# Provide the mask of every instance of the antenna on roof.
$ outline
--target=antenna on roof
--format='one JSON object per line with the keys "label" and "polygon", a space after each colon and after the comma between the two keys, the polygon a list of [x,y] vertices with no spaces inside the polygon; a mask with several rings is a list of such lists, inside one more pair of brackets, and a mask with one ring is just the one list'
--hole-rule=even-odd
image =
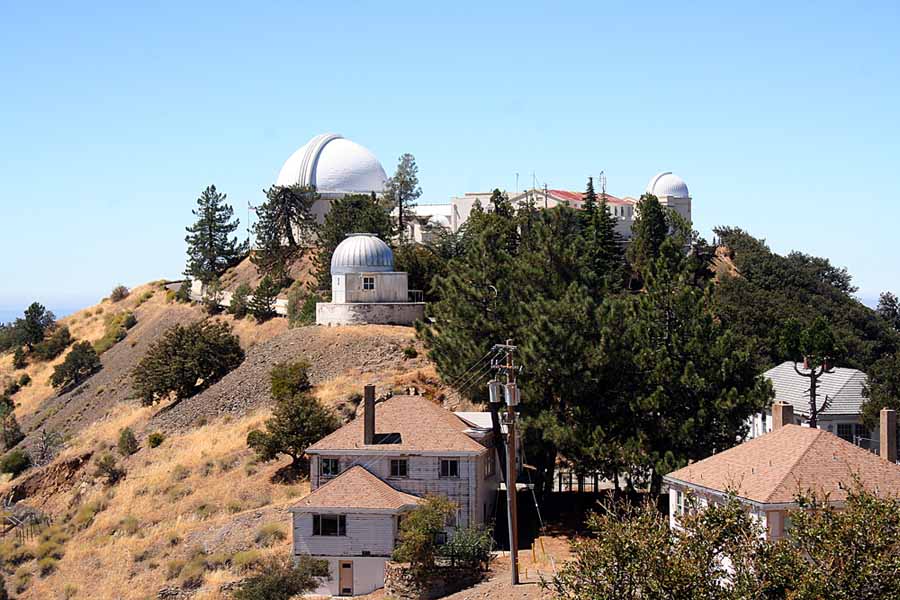
{"label": "antenna on roof", "polygon": [[601,192],[601,194],[605,195],[606,193],[606,178],[605,171],[601,170],[599,178],[600,182]]}
{"label": "antenna on roof", "polygon": [[516,179],[516,184],[515,186],[516,194],[518,194],[519,182],[519,173],[517,172],[515,173]]}

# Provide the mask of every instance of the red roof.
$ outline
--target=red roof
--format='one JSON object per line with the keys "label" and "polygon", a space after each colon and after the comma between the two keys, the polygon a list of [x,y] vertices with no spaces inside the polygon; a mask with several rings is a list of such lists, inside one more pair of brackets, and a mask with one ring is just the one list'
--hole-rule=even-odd
{"label": "red roof", "polygon": [[[563,201],[568,202],[574,206],[580,207],[583,202],[583,193],[564,190],[551,189],[553,190],[548,190],[548,194],[559,201]],[[606,193],[606,200],[608,204],[619,204],[626,205],[633,204],[633,201],[625,200]],[[601,196],[598,193],[598,202]]]}

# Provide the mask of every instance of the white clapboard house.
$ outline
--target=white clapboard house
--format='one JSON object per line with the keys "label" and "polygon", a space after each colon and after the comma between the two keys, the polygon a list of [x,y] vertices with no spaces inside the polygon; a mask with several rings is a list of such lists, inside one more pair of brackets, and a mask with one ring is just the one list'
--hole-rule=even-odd
{"label": "white clapboard house", "polygon": [[331,577],[317,590],[316,594],[348,596],[369,593],[384,586],[384,565],[391,555],[404,514],[412,510],[425,495],[444,495],[457,505],[457,515],[447,527],[479,524],[492,519],[499,488],[498,459],[490,418],[461,417],[420,396],[396,396],[376,404],[373,388],[367,386],[363,415],[309,447],[311,493],[293,507],[293,550],[296,556],[307,555],[327,560]]}

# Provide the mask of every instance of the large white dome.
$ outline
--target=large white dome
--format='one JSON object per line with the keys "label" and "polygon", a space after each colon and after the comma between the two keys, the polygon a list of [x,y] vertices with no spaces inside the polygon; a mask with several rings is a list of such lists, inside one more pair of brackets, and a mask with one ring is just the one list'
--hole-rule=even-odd
{"label": "large white dome", "polygon": [[297,185],[314,186],[319,194],[327,197],[358,193],[383,192],[387,177],[381,164],[373,153],[364,147],[337,134],[323,134],[315,137],[291,155],[284,164],[277,178],[276,185],[281,186]]}
{"label": "large white dome", "polygon": [[366,233],[350,234],[350,235],[337,245],[333,253],[331,261],[330,271],[332,275],[365,272],[392,272],[394,264],[392,251],[388,245],[375,235]]}
{"label": "large white dome", "polygon": [[646,192],[654,195],[658,198],[668,197],[683,198],[690,198],[688,187],[682,178],[670,172],[662,172],[653,177],[650,181],[647,187]]}

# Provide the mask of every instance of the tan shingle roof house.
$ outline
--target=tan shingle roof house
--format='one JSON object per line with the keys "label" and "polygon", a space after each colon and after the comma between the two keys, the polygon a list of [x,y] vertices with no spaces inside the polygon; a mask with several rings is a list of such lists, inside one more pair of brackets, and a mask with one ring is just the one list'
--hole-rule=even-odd
{"label": "tan shingle roof house", "polygon": [[[900,467],[896,463],[896,452],[890,454],[886,449],[884,458],[848,442],[827,431],[793,424],[792,412],[786,404],[775,408],[787,408],[773,431],[666,475],[664,479],[670,493],[670,521],[674,527],[685,509],[685,494],[693,494],[702,503],[722,501],[730,492],[755,512],[773,539],[783,536],[786,513],[799,508],[796,499],[798,493],[813,492],[838,505],[846,500],[846,490],[853,485],[855,477],[868,490],[880,495],[900,497]],[[882,429],[888,434],[896,431],[896,418],[893,411],[884,410],[882,414]],[[896,439],[886,439],[883,448],[896,447]],[[776,409],[776,417],[783,413]]]}
{"label": "tan shingle roof house", "polygon": [[420,396],[396,396],[376,404],[373,387],[367,385],[362,415],[309,447],[311,493],[292,506],[294,555],[308,554],[328,561],[331,575],[315,593],[326,595],[357,595],[369,593],[384,586],[384,564],[393,551],[402,517],[428,494],[444,495],[457,505],[456,524],[463,526],[482,523],[493,515],[499,486],[499,465],[492,428],[483,426],[489,419],[471,417],[466,420]]}

